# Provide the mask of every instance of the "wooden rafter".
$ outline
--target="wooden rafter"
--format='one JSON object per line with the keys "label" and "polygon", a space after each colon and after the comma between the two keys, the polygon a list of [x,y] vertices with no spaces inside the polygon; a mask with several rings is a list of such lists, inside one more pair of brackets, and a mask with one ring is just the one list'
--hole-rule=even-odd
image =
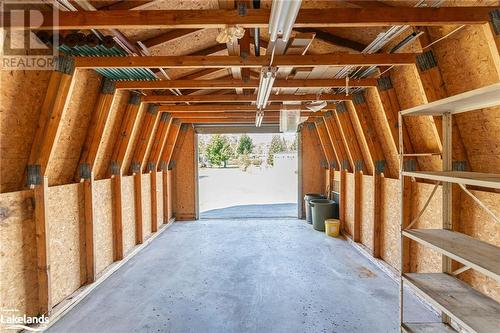
{"label": "wooden rafter", "polygon": [[[237,25],[247,28],[259,27],[268,28],[270,9],[247,9],[245,16],[240,16],[237,10],[142,10],[126,11],[128,10],[88,12],[60,12],[58,20],[53,23],[52,12],[43,12],[42,29],[69,30],[100,29],[167,29],[210,28],[223,28],[229,25]],[[404,25],[419,26],[426,26],[458,24],[486,24],[489,20],[489,13],[497,7],[443,7],[439,8],[393,7],[377,7],[373,8],[344,8],[322,9],[302,9],[293,25],[298,28],[331,27],[360,27]],[[28,22],[16,22],[11,26],[15,28],[24,27],[39,28]],[[6,22],[10,22],[8,15]]]}
{"label": "wooden rafter", "polygon": [[315,38],[327,43],[351,49],[359,52],[363,51],[366,47],[364,44],[345,38],[317,29],[307,28],[299,28],[294,30],[304,33],[315,33]]}
{"label": "wooden rafter", "polygon": [[332,112],[325,112],[324,117],[326,128],[333,146],[338,156],[338,162],[340,163],[338,167],[339,170],[345,170],[350,171],[354,169],[352,162],[349,158],[345,144],[341,137],[339,128]]}
{"label": "wooden rafter", "polygon": [[[269,56],[262,57],[250,56],[245,58],[234,56],[150,56],[136,57],[132,56],[116,57],[75,57],[75,67],[92,69],[101,68],[224,68],[237,67],[260,68],[269,64],[271,60]],[[334,53],[326,55],[282,55],[273,57],[273,65],[280,67],[303,67],[326,66],[364,66],[379,65],[384,66],[411,65],[415,64],[416,54],[410,53],[401,53],[385,54],[381,53],[371,54]]]}
{"label": "wooden rafter", "polygon": [[174,119],[167,113],[162,113],[160,117],[160,122],[156,131],[155,136],[153,140],[150,155],[148,161],[147,170],[151,171],[154,170],[158,170],[159,163],[161,154],[164,148],[166,142],[170,127]]}
{"label": "wooden rafter", "polygon": [[181,122],[178,120],[174,120],[169,127],[169,129],[167,134],[167,138],[162,151],[161,156],[160,163],[163,164],[162,168],[164,171],[167,169],[170,162],[176,141],[180,130]]}
{"label": "wooden rafter", "polygon": [[[194,112],[178,112],[173,111],[169,114],[174,118],[192,118],[190,117],[199,118],[250,118],[255,119],[255,107],[253,111],[233,112],[202,111]],[[307,117],[318,118],[322,116],[320,113],[308,112],[300,112],[301,117]],[[264,116],[272,117],[276,118],[280,116],[280,111],[266,111]]]}
{"label": "wooden rafter", "polygon": [[154,132],[158,123],[159,118],[158,105],[152,104],[147,107],[147,111],[144,116],[140,125],[139,137],[136,143],[132,159],[131,172],[134,173],[140,173],[144,168],[148,150],[150,148]]}
{"label": "wooden rafter", "polygon": [[174,41],[195,32],[202,30],[203,29],[175,29],[159,35],[143,40],[142,43],[147,47],[154,47],[160,44]]}
{"label": "wooden rafter", "polygon": [[[116,83],[116,89],[141,89],[145,90],[160,89],[234,89],[235,87],[246,88],[257,88],[259,84],[259,80],[251,80],[247,82],[240,80],[232,80],[218,79],[216,80],[180,80],[132,81],[120,81]],[[292,80],[275,80],[273,88],[324,88],[345,87],[345,79],[313,79],[305,80],[296,79]],[[349,80],[349,87],[370,87],[376,85],[376,79],[367,78],[365,79]],[[349,98],[347,95],[345,98]]]}
{"label": "wooden rafter", "polygon": [[333,164],[338,162],[334,149],[333,145],[332,145],[327,132],[326,131],[326,126],[322,117],[316,119],[315,125],[319,139],[324,150],[324,153],[327,161],[328,169],[330,169]]}

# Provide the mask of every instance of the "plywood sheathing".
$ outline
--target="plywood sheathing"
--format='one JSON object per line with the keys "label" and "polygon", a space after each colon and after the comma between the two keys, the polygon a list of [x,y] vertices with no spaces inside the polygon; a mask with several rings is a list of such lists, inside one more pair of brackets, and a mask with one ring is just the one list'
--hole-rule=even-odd
{"label": "plywood sheathing", "polygon": [[[391,71],[391,80],[394,88],[397,93],[398,101],[402,110],[423,104],[428,103],[424,90],[417,71],[416,66],[402,66]],[[435,153],[441,151],[440,139],[432,117],[430,116],[424,116],[420,117],[406,117],[405,123],[414,151],[420,153]],[[442,164],[438,156],[431,156],[429,157],[418,157],[418,164],[421,170],[440,170]]]}
{"label": "plywood sheathing", "polygon": [[70,295],[82,285],[86,282],[85,263],[85,245],[84,212],[83,187],[81,183],[58,186],[49,187],[48,194],[49,247],[50,251],[51,284],[52,304],[56,305]]}
{"label": "plywood sheathing", "polygon": [[353,236],[354,230],[354,202],[355,198],[354,179],[354,175],[351,173],[347,173],[346,176],[346,208],[345,221],[344,228],[350,236]]}
{"label": "plywood sheathing", "polygon": [[22,189],[26,182],[23,178],[37,126],[40,110],[48,87],[51,71],[2,71],[0,73],[0,84],[2,88],[0,92],[0,113],[2,117],[0,135],[0,193],[16,191]]}
{"label": "plywood sheathing", "polygon": [[373,187],[373,176],[362,175],[361,180],[361,210],[360,214],[361,230],[361,243],[370,249],[373,249],[373,223],[374,219],[373,214],[374,214],[373,195],[374,188]]}
{"label": "plywood sheathing", "polygon": [[151,179],[149,174],[141,174],[142,180],[141,194],[142,202],[142,216],[143,236],[144,240],[148,238],[152,234],[151,216],[152,211],[151,208]]}
{"label": "plywood sheathing", "polygon": [[112,222],[113,218],[112,183],[111,179],[105,179],[94,182],[94,206],[94,217],[95,257],[96,275],[98,275],[109,265],[113,262],[113,227]]}
{"label": "plywood sheathing", "polygon": [[172,170],[168,170],[164,172],[168,173],[167,174],[167,203],[167,221],[164,222],[167,223],[170,219],[174,217],[173,211],[174,207],[173,198],[174,185],[173,184],[174,180],[174,176]]}
{"label": "plywood sheathing", "polygon": [[321,160],[323,159],[323,155],[318,136],[313,123],[304,123],[299,133],[299,177],[302,177],[299,181],[300,186],[299,191],[299,202],[302,206],[303,217],[305,214],[303,197],[307,193],[321,193],[325,194],[325,190],[324,186],[325,182],[324,178],[325,176],[324,169],[321,165]]}
{"label": "plywood sheathing", "polygon": [[174,174],[174,182],[173,186],[174,196],[173,209],[176,220],[194,220],[196,216],[196,165],[195,142],[195,132],[193,126],[186,126],[182,125],[172,158],[174,162],[173,172]]}
{"label": "plywood sheathing", "polygon": [[[433,50],[443,78],[444,84],[449,95],[453,95],[491,84],[500,82],[500,75],[495,60],[499,56],[491,53],[483,27],[467,26],[441,42],[434,45]],[[500,106],[487,109],[455,115],[456,122],[469,160],[471,171],[496,173],[500,172],[500,147],[497,143],[500,130]],[[446,30],[446,28],[428,28],[433,40],[440,37]]]}
{"label": "plywood sheathing", "polygon": [[399,181],[398,179],[382,178],[381,185],[381,227],[380,250],[381,258],[393,267],[399,269],[400,265],[400,252],[399,248],[400,230],[400,199],[401,195]]}
{"label": "plywood sheathing", "polygon": [[122,194],[123,216],[123,247],[124,255],[127,255],[133,248],[136,244],[135,229],[135,215],[134,192],[134,181],[133,176],[122,176]]}
{"label": "plywood sheathing", "polygon": [[59,134],[54,146],[53,151],[48,162],[46,174],[49,179],[49,186],[67,184],[73,181],[78,165],[82,148],[85,141],[88,127],[95,103],[99,94],[99,90],[101,82],[101,76],[92,70],[77,70],[74,75],[75,82],[73,88],[71,96],[68,96],[69,102],[66,109],[63,113],[61,120]]}
{"label": "plywood sheathing", "polygon": [[120,128],[129,98],[129,92],[125,90],[117,90],[110,110],[108,121],[104,130],[97,154],[95,164],[95,179],[98,180],[106,178],[109,174],[109,168],[116,140],[120,132]]}
{"label": "plywood sheathing", "polygon": [[[461,196],[460,223],[457,230],[470,236],[500,247],[500,227],[485,210],[476,203],[470,196],[464,194]],[[468,283],[481,292],[491,297],[500,302],[500,283],[473,270],[469,270],[458,277]],[[500,194],[496,193],[492,193],[470,190],[477,197],[498,216],[500,216],[500,208],[498,204],[500,201]]]}
{"label": "plywood sheathing", "polygon": [[[424,246],[411,240],[410,247],[410,266],[412,272],[441,272],[441,255],[427,246]],[[422,216],[412,228],[418,229],[442,229],[442,190],[440,185],[439,187]],[[416,217],[424,205],[434,188],[434,184],[414,183],[413,201],[412,210],[412,218]]]}
{"label": "plywood sheathing", "polygon": [[17,312],[11,314],[21,316],[25,314],[31,316],[38,314],[38,289],[35,232],[33,190],[22,191],[0,194],[0,268],[2,280],[0,284],[0,309],[16,309]]}

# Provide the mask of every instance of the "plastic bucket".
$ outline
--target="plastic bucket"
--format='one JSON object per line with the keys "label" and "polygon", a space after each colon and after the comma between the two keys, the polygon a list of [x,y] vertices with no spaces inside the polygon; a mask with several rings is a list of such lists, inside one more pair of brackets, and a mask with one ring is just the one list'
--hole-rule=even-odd
{"label": "plastic bucket", "polygon": [[304,197],[305,208],[306,214],[306,220],[310,225],[312,222],[312,215],[310,203],[310,200],[317,199],[326,199],[326,198],[323,194],[317,193],[307,193]]}
{"label": "plastic bucket", "polygon": [[335,217],[335,212],[336,208],[335,201],[326,199],[314,199],[310,201],[312,213],[312,220],[313,228],[318,231],[325,231],[325,220]]}
{"label": "plastic bucket", "polygon": [[325,221],[325,233],[329,236],[334,237],[338,237],[340,233],[340,221],[337,219],[328,219],[326,220]]}

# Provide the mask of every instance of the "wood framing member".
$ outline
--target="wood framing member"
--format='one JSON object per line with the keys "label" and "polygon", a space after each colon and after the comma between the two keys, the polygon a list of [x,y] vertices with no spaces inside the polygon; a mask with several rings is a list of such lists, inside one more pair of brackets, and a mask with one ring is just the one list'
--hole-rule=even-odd
{"label": "wood framing member", "polygon": [[158,105],[154,104],[150,104],[147,108],[145,115],[142,120],[140,127],[139,137],[136,143],[136,146],[133,154],[131,168],[131,172],[136,173],[141,173],[145,166],[145,162],[147,157],[147,154],[151,146],[153,139],[153,135],[158,124],[159,114],[158,109]]}
{"label": "wood framing member", "polygon": [[50,254],[48,241],[49,239],[49,229],[47,216],[48,212],[47,199],[48,201],[48,178],[45,176],[40,179],[38,184],[34,186],[34,200],[35,204],[34,213],[36,240],[37,271],[38,303],[38,314],[50,314],[52,309],[51,290]]}
{"label": "wood framing member", "polygon": [[159,163],[160,161],[160,157],[166,143],[170,127],[173,119],[169,113],[163,112],[160,116],[160,121],[153,140],[150,155],[146,167],[146,171],[154,171],[158,170]]}
{"label": "wood framing member", "polygon": [[150,170],[150,179],[151,185],[150,189],[151,197],[151,232],[153,233],[157,231],[158,229],[158,209],[157,202],[158,198],[157,181],[157,174],[156,170],[152,170],[151,172]]}
{"label": "wood framing member", "polygon": [[315,33],[315,38],[327,43],[351,49],[356,51],[361,52],[366,48],[366,45],[349,39],[332,34],[321,30],[308,28],[299,28],[293,30],[303,33]]}
{"label": "wood framing member", "polygon": [[[216,111],[208,111],[206,112],[202,111],[190,112],[174,112],[168,113],[174,118],[250,118],[255,119],[255,106],[254,109],[250,111],[238,111],[234,112]],[[321,118],[321,114],[312,112],[300,112],[300,117],[304,117],[317,118],[315,119]],[[279,118],[280,114],[280,111],[265,111],[265,119],[275,118]]]}
{"label": "wood framing member", "polygon": [[77,179],[81,179],[88,178],[89,173],[94,172],[95,161],[104,131],[108,120],[111,107],[113,102],[115,90],[114,82],[108,79],[103,79],[101,87],[101,92],[96,102],[88,129],[87,137],[82,149],[77,177]]}
{"label": "wood framing member", "polygon": [[381,216],[382,202],[382,187],[381,185],[383,176],[383,171],[385,167],[385,163],[379,163],[377,162],[375,166],[375,171],[373,177],[373,223],[372,230],[373,234],[372,253],[373,258],[380,258],[381,254],[381,250],[380,248],[381,244],[380,240],[381,236],[381,224],[382,220]]}
{"label": "wood framing member", "polygon": [[[179,29],[224,28],[228,25],[238,25],[245,28],[267,28],[270,15],[270,9],[247,9],[244,16],[240,15],[237,10],[222,10],[114,10],[91,12],[72,12],[60,11],[57,21],[53,21],[53,13],[49,11],[42,13],[43,19],[41,28],[31,22],[19,22],[15,20],[11,21],[9,13],[7,13],[5,22],[9,22],[9,28],[23,28],[61,30],[110,29]],[[435,25],[482,24],[489,23],[489,13],[498,7],[443,7],[439,8],[413,7],[388,7],[382,6],[373,8],[302,9],[297,16],[294,26],[298,28],[391,26],[396,25],[429,26]]]}
{"label": "wood framing member", "polygon": [[135,171],[138,171],[133,174],[134,180],[134,193],[135,215],[135,228],[136,244],[142,244],[144,241],[143,228],[143,224],[142,213],[143,215],[142,206],[142,174],[139,169]]}
{"label": "wood framing member", "polygon": [[349,153],[352,159],[355,168],[369,175],[369,170],[368,166],[372,165],[370,161],[365,161],[359,144],[357,135],[354,131],[353,126],[346,107],[345,103],[341,103],[337,105],[337,110],[333,114],[337,121],[340,131],[341,136],[344,140]]}
{"label": "wood framing member", "polygon": [[[171,103],[194,102],[214,103],[219,102],[255,102],[257,96],[252,94],[252,95],[219,94],[218,94],[209,95],[185,95],[181,96],[165,95],[150,95],[142,97],[142,102],[147,103]],[[269,101],[273,102],[294,101],[313,101],[317,100],[317,94],[307,94],[299,95],[288,94],[284,95],[271,95]],[[352,96],[345,96],[345,94],[321,94],[321,100],[328,101],[334,101],[351,100]]]}
{"label": "wood framing member", "polygon": [[[362,92],[355,95],[353,103],[347,102],[346,104],[351,118],[359,123],[370,156],[375,170],[379,163],[379,168],[383,165],[385,171],[386,160],[375,126],[375,122],[373,119],[371,111],[369,110]],[[386,173],[389,175],[396,175],[398,170],[391,170],[392,172]],[[397,154],[397,151],[393,152]]]}
{"label": "wood framing member", "polygon": [[346,198],[346,177],[347,171],[343,168],[341,168],[340,173],[340,178],[339,176],[340,182],[340,194],[339,215],[339,219],[343,227],[344,233],[345,234],[347,233],[345,232],[346,226],[346,211],[347,207]]}
{"label": "wood framing member", "polygon": [[166,33],[143,40],[142,43],[148,48],[157,46],[157,45],[168,42],[171,42],[181,38],[187,35],[202,30],[200,29],[176,29],[166,32]]}
{"label": "wood framing member", "polygon": [[74,83],[74,68],[72,58],[62,56],[57,58],[55,71],[52,72],[46,94],[43,102],[41,106],[40,114],[37,127],[29,156],[27,170],[27,185],[32,186],[40,183],[42,178],[45,174],[46,168],[55,143],[59,134],[60,122],[69,100]]}
{"label": "wood framing member", "polygon": [[362,170],[361,165],[357,164],[359,165],[355,165],[354,178],[354,204],[353,202],[354,209],[354,224],[353,233],[352,237],[354,242],[361,242],[361,211],[362,207],[361,203],[362,197],[361,199],[362,193],[362,178],[363,174]]}
{"label": "wood framing member", "polygon": [[334,147],[334,151],[337,152],[339,165],[338,168],[340,170],[345,170],[350,171],[354,170],[354,166],[351,159],[349,158],[345,144],[341,137],[340,130],[332,112],[330,110],[324,114],[325,116],[325,123],[327,131],[331,139],[332,144]]}
{"label": "wood framing member", "polygon": [[86,267],[86,281],[88,284],[94,282],[96,278],[95,244],[94,219],[95,221],[94,204],[93,197],[94,189],[94,177],[92,171],[87,179],[86,177],[83,182],[84,200],[84,208],[85,230],[85,245]]}
{"label": "wood framing member", "polygon": [[[255,124],[255,117],[249,118],[244,118],[236,117],[234,118],[177,118],[181,123],[190,124],[233,124],[231,123],[238,124]],[[263,124],[279,124],[279,117],[272,117],[272,118],[264,116]]]}
{"label": "wood framing member", "polygon": [[123,218],[122,195],[122,174],[117,174],[112,176],[113,206],[113,253],[114,261],[122,260],[124,256],[123,237]]}
{"label": "wood framing member", "polygon": [[[165,80],[143,81],[122,81],[116,82],[116,89],[125,89],[129,90],[140,89],[144,90],[171,89],[234,89],[235,87],[242,88],[258,88],[259,84],[259,80],[249,80],[247,83],[242,80],[227,79],[207,80],[190,80]],[[309,79],[305,80],[297,79],[284,80],[277,79],[272,86],[275,88],[340,88],[345,87],[346,81],[343,79]],[[364,79],[353,79],[349,80],[349,86],[354,87],[367,87],[376,86],[377,82],[376,79],[366,78]],[[344,94],[343,100],[349,100],[350,98]]]}
{"label": "wood framing member", "polygon": [[[92,69],[103,68],[228,68],[235,67],[260,68],[269,64],[272,59],[266,55],[261,57],[251,56],[244,58],[237,56],[146,56],[139,57],[128,56],[122,57],[75,57],[75,68],[82,68]],[[415,65],[416,54],[410,53],[401,53],[385,54],[381,53],[371,54],[334,53],[326,55],[282,55],[273,57],[273,66],[290,67],[345,66],[366,66],[377,65],[384,66]]]}
{"label": "wood framing member", "polygon": [[326,167],[329,169],[338,162],[335,155],[334,149],[329,138],[323,118],[320,117],[315,119],[315,124],[319,139],[324,151],[325,156],[327,160]]}
{"label": "wood framing member", "polygon": [[137,118],[138,118],[140,102],[140,95],[133,93],[130,96],[120,128],[120,134],[117,138],[111,161],[110,171],[112,175],[123,175],[123,162],[127,154],[130,150],[130,143]]}
{"label": "wood framing member", "polygon": [[[180,113],[178,114],[195,112],[194,113],[208,112],[219,113],[223,114],[229,112],[239,112],[243,114],[247,113],[251,113],[255,114],[256,110],[256,105],[249,105],[233,104],[229,105],[207,104],[196,104],[194,105],[163,105],[158,108],[158,112]],[[265,112],[279,111],[283,109],[282,105],[277,104],[275,105],[267,105],[264,111]],[[335,103],[330,103],[323,109],[330,110],[335,109]],[[314,114],[311,112],[304,106],[297,106],[299,105],[293,107],[299,107],[305,111],[308,111],[307,114]],[[322,113],[317,113],[318,117]]]}

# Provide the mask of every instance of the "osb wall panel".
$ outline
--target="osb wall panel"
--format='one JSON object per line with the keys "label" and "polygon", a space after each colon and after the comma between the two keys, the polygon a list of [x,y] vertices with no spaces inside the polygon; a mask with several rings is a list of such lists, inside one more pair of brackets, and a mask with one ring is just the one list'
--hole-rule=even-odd
{"label": "osb wall panel", "polygon": [[[500,69],[496,67],[494,57],[488,45],[488,39],[482,26],[467,26],[433,47],[434,53],[443,78],[444,84],[448,94],[453,95],[500,82]],[[491,136],[490,133],[499,133],[500,127],[500,106],[479,111],[464,113],[454,116],[473,171],[496,173],[500,172],[500,146],[497,144],[498,140]],[[428,29],[433,39],[438,38],[446,31],[446,27],[439,28]]]}
{"label": "osb wall panel", "polygon": [[299,202],[303,207],[302,212],[304,212],[303,217],[305,217],[304,202],[302,199],[306,193],[325,193],[325,174],[324,169],[321,165],[321,160],[324,159],[319,139],[316,131],[314,128],[310,129],[306,124],[300,131],[300,144],[299,148],[300,160],[299,164],[301,179],[301,183],[302,193],[299,193],[300,198]]}
{"label": "osb wall panel", "polygon": [[[414,241],[410,241],[410,268],[412,272],[440,272],[442,268],[442,264],[441,255],[427,246],[423,246]],[[425,211],[413,228],[428,229],[442,229],[442,190],[440,185]],[[413,182],[412,210],[412,220],[421,211],[434,188],[434,184],[419,183]]]}
{"label": "osb wall panel", "polygon": [[150,174],[141,174],[142,180],[141,196],[142,200],[142,217],[143,231],[144,239],[148,238],[151,234],[151,181]]}
{"label": "osb wall panel", "polygon": [[[175,163],[174,170],[174,215],[177,220],[187,220],[194,219],[196,215],[196,176],[195,135],[193,127],[187,127],[184,139],[181,146],[175,148],[176,150],[174,157]],[[182,132],[179,136],[184,135]]]}
{"label": "osb wall panel", "polygon": [[75,82],[73,90],[69,97],[69,103],[62,116],[60,126],[59,133],[47,166],[47,174],[49,181],[49,186],[72,183],[77,170],[82,148],[85,141],[90,120],[99,92],[101,76],[93,70],[77,70],[74,75]]}
{"label": "osb wall panel", "polygon": [[361,243],[367,247],[371,249],[373,248],[373,215],[374,211],[373,192],[373,176],[362,175],[361,194]]}
{"label": "osb wall panel", "polygon": [[354,175],[351,173],[346,173],[346,183],[345,187],[346,193],[346,201],[345,208],[346,206],[345,221],[344,228],[349,235],[353,235],[354,227]]}
{"label": "osb wall panel", "polygon": [[[478,205],[470,196],[462,193],[461,198],[460,222],[458,230],[470,236],[500,247],[500,227],[485,210]],[[473,270],[470,270],[458,276],[462,279],[472,285],[476,289],[500,302],[500,284],[494,280],[479,273]],[[500,216],[500,208],[498,203],[500,202],[500,194],[478,191],[470,191],[498,216]]]}
{"label": "osb wall panel", "polygon": [[1,116],[0,135],[0,192],[12,192],[23,188],[25,182],[22,178],[27,164],[40,113],[40,109],[44,99],[51,73],[51,71],[6,71],[2,70],[0,73],[0,112]]}
{"label": "osb wall panel", "polygon": [[122,208],[123,240],[124,254],[126,254],[136,245],[135,226],[135,213],[134,190],[134,181],[133,176],[123,176],[122,179]]}
{"label": "osb wall panel", "polygon": [[12,314],[21,315],[36,315],[38,298],[37,291],[37,272],[35,229],[33,214],[34,207],[33,202],[33,191],[23,191],[0,194],[0,269],[1,273],[0,294],[0,309],[15,309],[19,311]]}
{"label": "osb wall panel", "polygon": [[111,106],[108,121],[104,130],[103,134],[96,157],[95,166],[95,179],[105,179],[109,174],[109,167],[114,148],[115,148],[115,143],[118,136],[123,116],[124,116],[124,111],[127,105],[129,97],[129,92],[124,90],[117,90]]}
{"label": "osb wall panel", "polygon": [[109,265],[113,262],[113,212],[112,183],[111,179],[94,181],[94,224],[95,246],[95,251],[96,273],[99,274]]}
{"label": "osb wall panel", "polygon": [[49,247],[50,255],[51,277],[52,303],[56,305],[70,295],[82,285],[85,281],[85,241],[84,218],[84,207],[83,188],[81,183],[53,187],[49,187],[48,192]]}
{"label": "osb wall panel", "polygon": [[[402,110],[423,104],[428,102],[421,82],[417,71],[416,66],[401,66],[391,70],[391,78],[394,88],[397,93],[398,101]],[[421,117],[405,117],[405,124],[412,142],[413,147],[416,152],[440,152],[439,137],[432,116],[423,116]],[[418,157],[419,166],[425,166],[425,170],[440,170],[441,164],[439,158],[435,157]]]}
{"label": "osb wall panel", "polygon": [[381,224],[380,247],[381,258],[394,268],[399,270],[400,266],[400,217],[401,193],[399,180],[395,179],[383,178],[381,180]]}
{"label": "osb wall panel", "polygon": [[163,216],[164,212],[163,189],[164,189],[162,172],[158,172],[156,173],[156,177],[157,205],[157,218],[158,226],[159,226],[165,222]]}

